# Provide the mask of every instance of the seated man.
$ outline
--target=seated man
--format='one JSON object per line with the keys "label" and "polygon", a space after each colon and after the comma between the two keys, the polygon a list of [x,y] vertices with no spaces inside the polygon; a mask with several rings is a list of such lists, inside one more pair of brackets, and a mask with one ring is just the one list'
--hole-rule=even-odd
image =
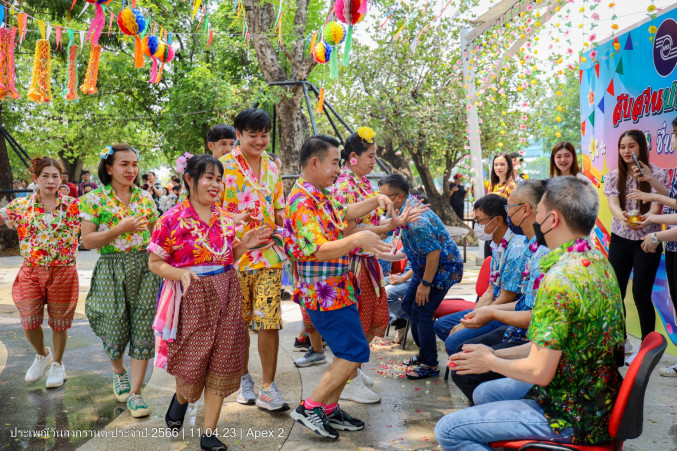
{"label": "seated man", "polygon": [[404,335],[406,322],[409,318],[408,314],[404,311],[402,304],[403,299],[409,287],[413,273],[411,267],[408,262],[404,272],[399,274],[391,274],[386,279],[388,284],[385,288],[386,290],[391,324],[395,329],[395,336],[393,343],[399,344],[405,339]]}
{"label": "seated man", "polygon": [[536,217],[535,233],[539,242],[545,242],[552,251],[541,260],[540,266],[544,276],[539,287],[527,336],[531,342],[518,347],[496,351],[479,344],[464,344],[463,351],[450,356],[449,364],[462,375],[492,371],[533,385],[524,399],[505,400],[470,407],[446,415],[436,424],[435,433],[438,441],[445,450],[493,449],[486,444],[500,440],[529,439],[581,444],[595,444],[609,441],[609,418],[622,382],[617,366],[623,364],[624,342],[624,317],[619,287],[613,269],[601,252],[591,249],[588,236],[596,221],[599,205],[598,195],[590,184],[575,177],[559,177],[549,180]]}
{"label": "seated man", "polygon": [[[499,305],[519,301],[522,290],[522,279],[521,274],[526,263],[528,250],[526,237],[522,235],[517,235],[510,231],[507,222],[506,209],[507,199],[492,193],[481,198],[474,203],[475,217],[475,223],[474,230],[479,239],[492,242],[492,256],[489,286],[477,303],[474,310],[490,305]],[[448,354],[454,354],[461,345],[469,340],[492,331],[498,328],[508,326],[498,321],[492,321],[481,327],[473,329],[466,328],[460,322],[472,309],[441,317],[435,322],[434,329],[438,337],[445,342],[445,347]]]}
{"label": "seated man", "polygon": [[[528,240],[527,262],[521,272],[523,283],[520,301],[506,304],[486,306],[475,310],[468,314],[460,321],[466,328],[477,329],[494,319],[510,326],[506,328],[500,328],[470,340],[465,343],[484,344],[495,350],[518,346],[527,342],[526,330],[531,319],[531,312],[541,278],[540,259],[549,252],[548,248],[537,243],[533,224],[535,220],[537,208],[545,190],[545,182],[538,180],[526,180],[517,185],[516,189],[510,194],[506,208],[509,222],[520,228]],[[484,382],[505,377],[499,373],[491,372],[479,374],[468,374],[462,375],[452,372],[452,380],[472,402],[474,389]]]}
{"label": "seated man", "polygon": [[[408,362],[415,367],[409,369],[405,376],[411,379],[421,379],[438,375],[439,371],[435,335],[433,331],[433,315],[451,286],[461,281],[463,272],[463,264],[459,250],[438,216],[431,211],[424,211],[418,220],[400,228],[397,233],[401,239],[404,251],[412,268],[413,275],[402,304],[404,311],[409,315],[412,333],[415,342],[420,348],[419,354]],[[401,174],[392,173],[379,180],[379,192],[392,200],[395,208],[403,211],[407,204],[413,205],[415,200],[409,193],[409,184]]]}

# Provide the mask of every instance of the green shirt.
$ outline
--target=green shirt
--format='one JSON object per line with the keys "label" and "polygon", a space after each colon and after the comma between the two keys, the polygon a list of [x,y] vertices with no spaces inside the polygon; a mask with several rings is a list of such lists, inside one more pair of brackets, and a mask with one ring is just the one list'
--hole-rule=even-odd
{"label": "green shirt", "polygon": [[555,376],[546,387],[533,386],[527,394],[527,398],[535,399],[541,407],[552,428],[556,433],[567,427],[573,427],[573,443],[593,444],[610,441],[608,426],[611,412],[622,382],[617,366],[622,365],[624,341],[624,316],[618,283],[613,270],[607,259],[598,250],[590,250],[590,243],[583,238],[565,244],[541,258],[541,270],[545,276],[539,288],[527,337],[535,344],[562,352]]}
{"label": "green shirt", "polygon": [[[158,218],[157,208],[150,194],[136,186],[132,187],[132,192],[128,206],[117,198],[113,189],[109,184],[88,193],[84,198],[80,198],[80,218],[95,223],[98,232],[109,230],[116,226],[125,218],[130,216],[143,218],[146,224],[154,224]],[[151,236],[148,227],[139,232],[123,233],[110,243],[103,246],[98,250],[103,255],[112,253],[145,251]]]}

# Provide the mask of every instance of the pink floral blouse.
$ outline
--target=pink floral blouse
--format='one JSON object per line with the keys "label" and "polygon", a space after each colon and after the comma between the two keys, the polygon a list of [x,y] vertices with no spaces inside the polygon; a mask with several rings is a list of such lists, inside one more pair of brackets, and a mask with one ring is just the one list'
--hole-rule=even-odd
{"label": "pink floral blouse", "polygon": [[[332,197],[341,204],[345,206],[366,200],[379,194],[372,189],[370,181],[366,176],[362,177],[356,176],[351,170],[346,167],[338,178],[334,185],[329,188]],[[358,227],[375,226],[380,225],[380,218],[383,211],[379,208],[355,220]],[[357,248],[350,252],[350,256],[354,255],[373,256],[373,253],[365,252],[361,248]]]}
{"label": "pink floral blouse", "polygon": [[[652,224],[642,229],[636,230],[631,229],[623,222],[614,217],[612,220],[611,232],[620,237],[630,240],[640,240],[647,235],[661,230],[661,226],[656,224]],[[618,185],[618,170],[614,170],[604,176],[604,194],[609,198],[619,196]],[[635,209],[639,210],[639,201],[633,200],[627,198],[632,189],[637,189],[637,180],[628,175],[626,182],[626,198],[625,205],[620,207],[626,212]],[[667,171],[659,167],[652,163],[650,164],[653,174],[659,182],[668,188],[669,186],[669,179]],[[653,187],[650,192],[655,193]]]}
{"label": "pink floral blouse", "polygon": [[159,218],[153,230],[151,240],[147,248],[149,252],[156,254],[168,263],[175,267],[180,267],[206,265],[229,265],[233,264],[232,248],[237,242],[234,225],[231,216],[222,208],[213,203],[209,225],[202,221],[187,198]]}

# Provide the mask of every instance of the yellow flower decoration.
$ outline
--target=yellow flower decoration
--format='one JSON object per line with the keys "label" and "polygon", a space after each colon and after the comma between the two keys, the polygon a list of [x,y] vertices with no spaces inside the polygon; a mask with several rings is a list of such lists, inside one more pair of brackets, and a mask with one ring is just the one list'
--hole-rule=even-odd
{"label": "yellow flower decoration", "polygon": [[375,136],[375,134],[374,130],[368,127],[359,127],[357,131],[358,135],[365,141],[371,144],[373,143],[373,140]]}

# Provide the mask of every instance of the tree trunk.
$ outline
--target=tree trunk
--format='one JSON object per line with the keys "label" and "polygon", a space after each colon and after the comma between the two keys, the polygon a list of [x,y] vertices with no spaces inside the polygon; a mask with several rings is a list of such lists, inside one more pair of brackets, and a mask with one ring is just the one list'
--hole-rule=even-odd
{"label": "tree trunk", "polygon": [[393,143],[392,138],[388,137],[384,139],[383,147],[379,147],[378,152],[379,156],[387,165],[391,171],[402,174],[411,183],[413,179],[413,175],[409,167],[409,164],[405,157],[401,153],[398,155],[396,150],[393,147]]}
{"label": "tree trunk", "polygon": [[[6,140],[4,138],[0,138],[0,190],[12,190],[12,181],[13,179],[7,149],[7,145]],[[8,193],[0,194],[0,206],[4,206],[15,197]],[[2,113],[3,105],[0,103],[0,126],[3,126]]]}
{"label": "tree trunk", "polygon": [[71,161],[67,159],[59,152],[59,159],[63,167],[65,172],[69,177],[69,182],[76,184],[80,181],[84,160],[79,157]]}
{"label": "tree trunk", "polygon": [[[423,154],[424,150],[420,152],[409,152],[418,171],[425,191],[428,196],[432,209],[441,219],[446,225],[469,228],[455,213],[450,206],[449,198],[439,193],[434,184],[434,178],[430,172],[429,168],[421,158]],[[420,149],[424,149],[422,146]]]}
{"label": "tree trunk", "polygon": [[[280,140],[280,155],[282,162],[283,170],[283,174],[288,175],[293,175],[300,174],[299,157],[299,153],[302,145],[307,136],[308,126],[306,118],[303,113],[301,103],[303,96],[302,88],[298,86],[293,97],[284,99],[277,104],[276,107]],[[290,191],[296,180],[286,179],[284,184],[287,195]]]}

